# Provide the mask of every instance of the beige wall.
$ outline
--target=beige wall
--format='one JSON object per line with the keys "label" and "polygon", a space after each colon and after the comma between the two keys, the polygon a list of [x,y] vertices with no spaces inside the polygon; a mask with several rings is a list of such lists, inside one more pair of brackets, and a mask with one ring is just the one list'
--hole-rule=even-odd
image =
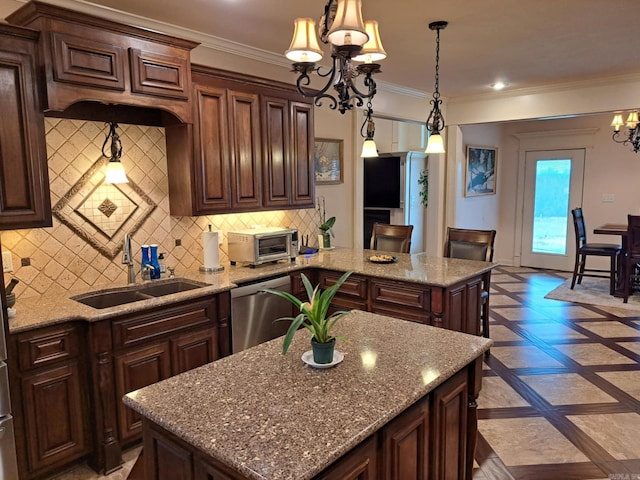
{"label": "beige wall", "polygon": [[[584,137],[581,133],[585,129],[596,129],[592,144],[582,144],[586,149],[583,198],[582,207],[585,213],[590,241],[615,242],[616,238],[592,235],[593,228],[605,223],[626,223],[627,213],[640,214],[640,194],[635,185],[635,179],[640,178],[640,155],[632,152],[628,147],[614,143],[611,139],[611,114],[601,114],[554,120],[516,122],[502,124],[469,126],[464,126],[464,141],[470,143],[485,139],[499,139],[498,193],[482,206],[467,208],[465,200],[458,207],[461,219],[469,215],[473,218],[485,218],[491,221],[473,223],[473,225],[497,229],[495,260],[507,264],[518,264],[520,253],[520,238],[522,218],[521,209],[523,195],[522,186],[523,166],[521,160],[521,142],[515,135],[539,132],[543,135],[537,142],[547,142],[551,149],[571,148],[580,147],[575,142]],[[615,202],[602,202],[602,194],[614,194]],[[554,134],[560,131],[566,134],[561,136]]]}

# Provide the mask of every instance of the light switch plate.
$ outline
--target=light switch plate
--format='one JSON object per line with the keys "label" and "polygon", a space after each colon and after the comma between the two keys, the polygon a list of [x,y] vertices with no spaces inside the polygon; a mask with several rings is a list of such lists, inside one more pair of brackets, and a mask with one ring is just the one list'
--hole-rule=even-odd
{"label": "light switch plate", "polygon": [[13,265],[11,252],[2,252],[3,273],[12,272],[13,272]]}
{"label": "light switch plate", "polygon": [[611,203],[615,202],[615,194],[602,194],[601,197],[601,202],[604,203]]}

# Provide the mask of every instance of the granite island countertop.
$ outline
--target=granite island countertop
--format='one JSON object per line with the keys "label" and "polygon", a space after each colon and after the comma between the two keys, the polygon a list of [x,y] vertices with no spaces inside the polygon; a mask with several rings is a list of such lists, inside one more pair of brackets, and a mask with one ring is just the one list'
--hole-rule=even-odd
{"label": "granite island countertop", "polygon": [[[53,294],[17,299],[15,317],[9,319],[10,332],[15,333],[71,320],[98,321],[165,305],[231,290],[241,284],[309,268],[323,268],[343,272],[350,270],[368,276],[443,287],[449,286],[489,271],[498,264],[494,263],[428,256],[424,254],[411,254],[391,253],[398,261],[388,264],[375,264],[367,260],[370,256],[381,252],[337,247],[332,250],[323,250],[315,254],[298,256],[295,261],[283,261],[254,267],[225,265],[223,272],[205,273],[198,271],[177,272],[177,277],[199,282],[208,285],[202,288],[102,309],[95,309],[75,301],[69,297],[88,292],[116,288],[136,288],[125,284],[126,275],[122,274],[122,284],[97,285],[61,294]],[[159,283],[165,280],[154,280]]]}
{"label": "granite island countertop", "polygon": [[344,353],[344,361],[330,369],[314,369],[302,363],[301,356],[310,347],[307,331],[298,331],[287,355],[281,355],[282,339],[276,339],[128,394],[124,398],[124,403],[152,421],[208,455],[252,479],[289,480],[310,479],[487,350],[492,342],[488,339],[354,310],[337,324],[335,333],[347,336],[350,342],[338,341],[336,349]]}

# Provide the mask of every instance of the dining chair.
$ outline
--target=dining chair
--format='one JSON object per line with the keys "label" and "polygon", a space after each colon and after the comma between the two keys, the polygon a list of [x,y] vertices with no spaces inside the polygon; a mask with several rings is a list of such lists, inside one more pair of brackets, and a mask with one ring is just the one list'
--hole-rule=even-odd
{"label": "dining chair", "polygon": [[[581,284],[583,277],[609,278],[610,284],[610,294],[614,296],[616,278],[615,274],[621,251],[621,245],[605,243],[588,243],[587,238],[584,216],[582,210],[579,206],[571,211],[573,219],[575,234],[576,247],[574,267],[571,285],[570,289],[574,289],[575,284]],[[610,270],[590,268],[586,268],[586,259],[590,256],[610,257]],[[602,274],[607,272],[607,276]]]}
{"label": "dining chair", "polygon": [[[495,230],[488,230],[466,229],[448,227],[444,247],[444,257],[483,261],[489,262],[493,261],[494,247],[496,232]],[[481,322],[482,334],[485,338],[489,338],[489,306],[490,284],[490,272],[483,277],[483,282],[481,296]]]}
{"label": "dining chair", "polygon": [[404,253],[409,253],[411,245],[411,237],[413,229],[413,225],[395,225],[378,223],[374,223],[370,243],[370,249],[375,250]]}
{"label": "dining chair", "polygon": [[640,282],[640,216],[632,215],[628,215],[628,221],[626,243],[625,269],[626,277],[624,280],[624,303],[627,303],[629,297]]}

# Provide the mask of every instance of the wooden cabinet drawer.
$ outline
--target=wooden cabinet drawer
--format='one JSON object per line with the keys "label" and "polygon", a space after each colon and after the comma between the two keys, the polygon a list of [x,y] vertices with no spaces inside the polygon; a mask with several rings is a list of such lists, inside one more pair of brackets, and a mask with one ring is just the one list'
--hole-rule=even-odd
{"label": "wooden cabinet drawer", "polygon": [[214,297],[159,309],[113,322],[112,327],[113,344],[114,348],[132,345],[142,341],[147,341],[159,337],[167,336],[181,331],[211,324],[216,317],[216,305],[217,299]]}
{"label": "wooden cabinet drawer", "polygon": [[[345,297],[351,297],[366,301],[367,299],[367,277],[352,274],[342,285],[336,294],[336,296]],[[325,289],[334,285],[335,285],[344,272],[320,271],[319,274],[318,283],[321,289]]]}
{"label": "wooden cabinet drawer", "polygon": [[[358,309],[368,311],[368,281],[367,277],[352,274],[341,286],[337,292],[331,304],[330,311]],[[335,285],[344,272],[338,272],[321,270],[318,274],[318,284],[322,290]]]}
{"label": "wooden cabinet drawer", "polygon": [[370,286],[371,311],[375,313],[384,314],[412,321],[423,323],[429,323],[430,313],[430,290],[426,287],[408,283],[375,279],[371,279]]}
{"label": "wooden cabinet drawer", "polygon": [[26,370],[77,357],[79,350],[79,341],[77,329],[74,326],[67,325],[60,327],[51,327],[18,335],[18,351],[20,370]]}

